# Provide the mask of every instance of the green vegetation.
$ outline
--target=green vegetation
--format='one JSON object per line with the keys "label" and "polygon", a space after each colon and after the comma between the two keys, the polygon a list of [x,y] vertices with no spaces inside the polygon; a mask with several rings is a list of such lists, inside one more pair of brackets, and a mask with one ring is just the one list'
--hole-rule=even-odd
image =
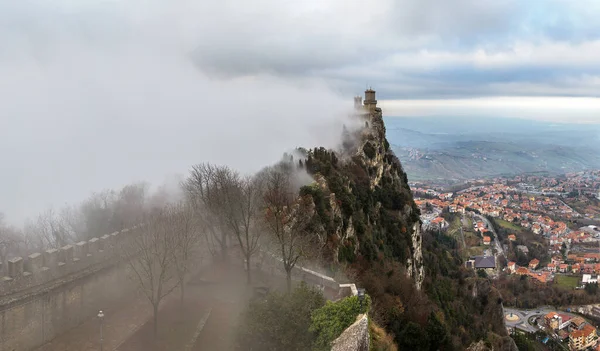
{"label": "green vegetation", "polygon": [[[461,257],[464,259],[475,256],[479,256],[483,255],[484,251],[490,247],[482,244],[482,235],[473,230],[473,220],[467,216],[463,217],[458,213],[452,213],[445,211],[441,214],[450,224],[447,234],[455,239],[460,244],[461,250]],[[461,238],[461,226],[463,227],[462,234]]]}
{"label": "green vegetation", "polygon": [[505,220],[501,219],[495,219],[496,223],[501,227],[514,232],[520,232],[524,229],[515,223],[509,222]]}
{"label": "green vegetation", "polygon": [[573,289],[579,285],[580,278],[577,276],[560,275],[556,275],[554,280],[557,285],[564,288],[569,288]]}
{"label": "green vegetation", "polygon": [[258,298],[251,301],[246,311],[242,314],[237,333],[237,349],[246,351],[276,351],[281,350],[302,351],[311,350],[316,337],[309,329],[312,322],[311,317],[313,312],[325,305],[325,299],[321,291],[309,287],[305,284],[302,284],[289,294],[282,294],[275,292],[271,292],[264,298]]}
{"label": "green vegetation", "polygon": [[370,345],[370,351],[398,351],[397,347],[392,336],[388,334],[385,330],[372,321],[372,319],[369,319],[369,333],[371,338]]}
{"label": "green vegetation", "polygon": [[515,342],[519,351],[534,351],[539,350],[537,349],[535,341],[532,340],[528,338],[526,334],[520,332],[514,333],[511,336]]}
{"label": "green vegetation", "polygon": [[364,151],[366,156],[370,159],[372,159],[375,157],[376,153],[376,151],[374,147],[371,143],[368,142],[364,144],[363,151]]}
{"label": "green vegetation", "polygon": [[[502,245],[507,245],[508,249],[507,254],[507,260],[516,262],[520,266],[527,266],[531,260],[535,258],[540,261],[540,267],[543,267],[550,262],[550,256],[548,252],[548,241],[544,239],[541,235],[537,235],[530,231],[515,224],[497,218],[487,217],[494,228]],[[516,249],[519,244],[528,247],[529,253],[526,254]],[[508,234],[515,234],[516,238],[515,242],[508,240]]]}
{"label": "green vegetation", "polygon": [[327,301],[326,305],[313,312],[312,317],[312,323],[309,330],[317,336],[314,344],[313,350],[320,351],[329,351],[331,348],[331,342],[341,335],[342,332],[356,321],[357,316],[362,313],[366,313],[369,309],[371,304],[371,298],[367,294],[361,306],[358,296],[348,297],[336,302]]}
{"label": "green vegetation", "polygon": [[[385,153],[384,161],[391,165],[391,171],[383,174],[380,184],[372,190],[370,186],[370,176],[375,174],[375,170],[368,166],[361,157],[356,156],[347,162],[339,162],[335,153],[323,148],[317,148],[307,151],[304,166],[308,173],[315,176],[319,174],[325,177],[329,191],[307,186],[301,189],[301,195],[312,195],[318,214],[313,224],[314,232],[321,232],[327,241],[322,255],[327,263],[334,261],[333,254],[336,248],[346,247],[338,252],[338,260],[342,263],[355,263],[360,258],[369,261],[377,261],[379,253],[389,259],[405,262],[410,257],[412,248],[411,225],[419,220],[420,211],[414,203],[411,191],[407,184],[407,180],[398,160],[392,153]],[[345,232],[351,220],[356,233],[356,241],[339,242],[338,231]],[[335,193],[335,197],[342,213],[341,217],[334,215],[334,210],[327,198],[331,193]],[[354,254],[357,242],[360,242],[358,256]],[[399,211],[408,209],[410,213],[406,214]],[[379,223],[375,226],[372,225],[374,218]]]}
{"label": "green vegetation", "polygon": [[[328,264],[334,269],[332,253],[337,252],[340,263],[359,286],[364,287],[373,300],[370,318],[394,337],[399,350],[463,350],[473,342],[485,340],[499,348],[507,336],[506,331],[502,324],[501,298],[487,278],[480,278],[471,270],[466,269],[456,236],[451,236],[440,233],[422,233],[422,248],[425,279],[420,290],[415,287],[415,283],[406,270],[406,261],[414,255],[412,237],[413,224],[419,221],[420,212],[413,200],[406,176],[397,158],[391,153],[384,153],[383,161],[389,167],[376,187],[370,188],[371,181],[376,173],[376,168],[366,163],[364,158],[356,156],[346,162],[339,162],[335,153],[321,148],[306,151],[302,166],[317,179],[323,176],[328,187],[323,189],[313,186],[302,188],[301,194],[313,196],[317,213],[313,227],[326,242],[323,246],[324,265]],[[351,222],[357,239],[340,241],[339,234],[347,231]],[[341,215],[333,208],[328,196],[333,192]],[[467,237],[476,238],[474,233],[466,231]],[[385,148],[376,146],[375,152],[382,152]]]}
{"label": "green vegetation", "polygon": [[519,308],[534,308],[547,305],[560,307],[561,306],[587,304],[597,303],[600,299],[600,289],[589,289],[573,290],[573,279],[562,280],[564,276],[558,275],[555,276],[555,282],[541,283],[536,280],[526,276],[506,275],[502,275],[496,280],[494,280],[494,286],[501,292],[505,302],[505,306],[515,306]]}
{"label": "green vegetation", "polygon": [[355,322],[358,315],[369,311],[371,304],[371,298],[366,294],[362,304],[357,296],[348,297],[336,302],[326,301],[321,291],[307,286],[303,282],[289,294],[274,292],[269,293],[266,297],[253,299],[242,316],[237,333],[237,345],[239,350],[259,351],[292,350],[303,351],[310,350],[321,351],[330,350],[332,341],[339,337],[343,331]]}
{"label": "green vegetation", "polygon": [[[449,226],[447,230],[448,235],[452,236],[452,237],[456,238],[456,240],[460,241],[460,227],[462,226],[462,222],[460,216],[454,216],[449,222]],[[448,221],[447,217],[446,220]]]}

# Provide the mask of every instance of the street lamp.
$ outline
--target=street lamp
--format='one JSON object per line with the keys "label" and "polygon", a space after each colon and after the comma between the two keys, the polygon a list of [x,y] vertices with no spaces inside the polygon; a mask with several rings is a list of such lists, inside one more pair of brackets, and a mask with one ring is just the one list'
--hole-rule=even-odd
{"label": "street lamp", "polygon": [[360,310],[362,311],[363,302],[365,295],[365,289],[363,288],[359,288],[358,291],[358,297],[360,305]]}
{"label": "street lamp", "polygon": [[100,320],[100,351],[103,351],[103,319],[104,315],[102,310],[100,310],[97,316]]}

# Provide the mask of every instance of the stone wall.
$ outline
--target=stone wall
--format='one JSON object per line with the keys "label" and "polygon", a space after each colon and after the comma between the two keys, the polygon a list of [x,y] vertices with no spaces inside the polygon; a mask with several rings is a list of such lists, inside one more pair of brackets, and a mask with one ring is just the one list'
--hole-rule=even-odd
{"label": "stone wall", "polygon": [[[124,246],[138,230],[133,229],[115,233],[75,244],[30,255],[26,258],[18,257],[11,259],[5,267],[0,267],[0,329],[0,351],[24,351],[33,349],[51,340],[57,336],[96,316],[99,310],[106,310],[134,296],[137,284],[128,277],[127,265],[120,264],[119,248]],[[335,300],[358,293],[355,284],[340,284],[331,277],[297,265],[292,272],[294,279],[322,288],[329,299]],[[270,254],[265,254],[261,260],[262,268],[274,275],[286,276],[280,259]]]}
{"label": "stone wall", "polygon": [[[345,297],[358,294],[355,284],[340,284],[333,278],[323,274],[298,265],[296,265],[292,270],[292,275],[293,279],[303,281],[310,285],[320,287],[324,292],[326,297],[331,300],[336,300]],[[273,276],[278,275],[284,277],[286,273],[283,267],[282,260],[275,255],[265,251],[263,251],[260,259],[255,262],[255,267],[264,271]]]}
{"label": "stone wall", "polygon": [[30,289],[34,289],[77,273],[88,271],[111,261],[114,256],[119,254],[115,250],[122,245],[131,231],[125,230],[119,232],[65,246],[59,249],[51,249],[41,252],[32,254],[27,257],[17,257],[10,259],[0,272],[0,304],[4,303],[7,297],[16,293],[21,293]]}
{"label": "stone wall", "polygon": [[117,304],[126,296],[135,294],[135,283],[128,278],[126,265],[118,265],[119,257],[117,250],[132,235],[131,231],[123,231],[60,248],[32,254],[25,258],[18,257],[11,259],[3,270],[0,282],[0,351],[30,350],[48,341],[94,316],[101,310]]}
{"label": "stone wall", "polygon": [[370,345],[370,339],[368,321],[368,317],[364,314],[360,314],[357,318],[356,322],[349,327],[333,342],[332,351],[369,351]]}

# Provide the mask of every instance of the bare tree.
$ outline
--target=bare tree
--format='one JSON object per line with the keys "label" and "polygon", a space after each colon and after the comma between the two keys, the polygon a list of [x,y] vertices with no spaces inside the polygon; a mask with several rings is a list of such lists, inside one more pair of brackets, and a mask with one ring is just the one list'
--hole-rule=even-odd
{"label": "bare tree", "polygon": [[293,170],[286,167],[276,167],[265,172],[266,179],[264,195],[265,209],[264,223],[266,228],[272,236],[286,273],[288,293],[291,289],[291,279],[292,271],[299,259],[308,255],[311,247],[311,242],[308,233],[308,226],[314,215],[314,204],[310,196],[298,197],[298,190],[293,181]]}
{"label": "bare tree", "polygon": [[5,264],[8,258],[9,254],[13,253],[18,251],[19,245],[22,241],[18,229],[5,223],[4,220],[4,215],[0,211],[0,263]]}
{"label": "bare tree", "polygon": [[53,248],[59,248],[73,241],[68,232],[62,224],[58,215],[52,208],[51,208],[40,214],[35,220],[29,220],[25,223],[24,230],[29,245],[28,249],[32,248],[40,250],[48,247]]}
{"label": "bare tree", "polygon": [[66,237],[70,240],[76,241],[88,239],[85,237],[86,229],[85,220],[78,206],[65,205],[60,211],[57,219],[59,226],[64,233]]}
{"label": "bare tree", "polygon": [[199,243],[201,236],[201,228],[196,220],[193,209],[187,203],[177,203],[169,207],[169,215],[173,217],[173,226],[172,231],[174,248],[173,253],[174,265],[177,275],[178,284],[180,288],[180,301],[182,312],[184,305],[184,301],[185,279],[196,259],[202,260],[202,253],[199,248]]}
{"label": "bare tree", "polygon": [[247,276],[247,283],[251,284],[251,260],[254,255],[259,249],[259,241],[262,231],[258,224],[259,217],[259,213],[262,208],[262,189],[263,177],[241,177],[235,172],[222,172],[228,176],[220,190],[224,199],[222,212],[228,229],[236,238],[245,261]]}
{"label": "bare tree", "polygon": [[187,179],[183,182],[182,186],[189,202],[193,207],[198,219],[203,222],[203,226],[210,234],[210,238],[207,238],[207,244],[216,244],[220,251],[222,261],[227,261],[228,257],[228,250],[227,239],[228,235],[222,212],[224,207],[223,187],[229,186],[229,179],[232,171],[226,167],[218,167],[207,163],[194,165]]}
{"label": "bare tree", "polygon": [[112,216],[113,218],[114,230],[121,230],[132,227],[140,223],[146,206],[149,184],[144,182],[130,184],[123,187],[112,204],[108,205],[114,207]]}
{"label": "bare tree", "polygon": [[115,223],[115,204],[117,200],[117,196],[113,190],[105,190],[98,193],[94,193],[85,201],[81,205],[80,210],[84,219],[86,227],[86,238],[98,237],[123,228],[119,227],[119,223]]}
{"label": "bare tree", "polygon": [[136,281],[141,291],[151,304],[153,308],[154,336],[158,333],[158,312],[161,301],[178,286],[175,271],[175,246],[173,232],[179,219],[171,207],[155,210],[144,218],[144,225],[135,230],[128,239],[127,243],[123,247],[123,255],[130,268],[132,278]]}

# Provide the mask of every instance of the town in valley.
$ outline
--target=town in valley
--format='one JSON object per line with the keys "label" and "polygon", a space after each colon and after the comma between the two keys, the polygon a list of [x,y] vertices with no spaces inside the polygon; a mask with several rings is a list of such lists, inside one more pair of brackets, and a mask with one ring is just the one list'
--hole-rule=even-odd
{"label": "town in valley", "polygon": [[[467,268],[476,270],[479,275],[489,277],[503,295],[506,324],[510,332],[533,333],[541,343],[553,349],[583,350],[592,348],[600,350],[596,329],[600,321],[600,298],[597,294],[600,275],[600,169],[554,176],[545,174],[526,174],[488,179],[475,179],[459,184],[437,184],[433,182],[416,182],[410,184],[421,212],[421,219],[425,228],[444,233],[454,238]],[[563,294],[570,297],[564,305],[540,296]],[[515,291],[523,288],[525,281],[531,293]]]}

